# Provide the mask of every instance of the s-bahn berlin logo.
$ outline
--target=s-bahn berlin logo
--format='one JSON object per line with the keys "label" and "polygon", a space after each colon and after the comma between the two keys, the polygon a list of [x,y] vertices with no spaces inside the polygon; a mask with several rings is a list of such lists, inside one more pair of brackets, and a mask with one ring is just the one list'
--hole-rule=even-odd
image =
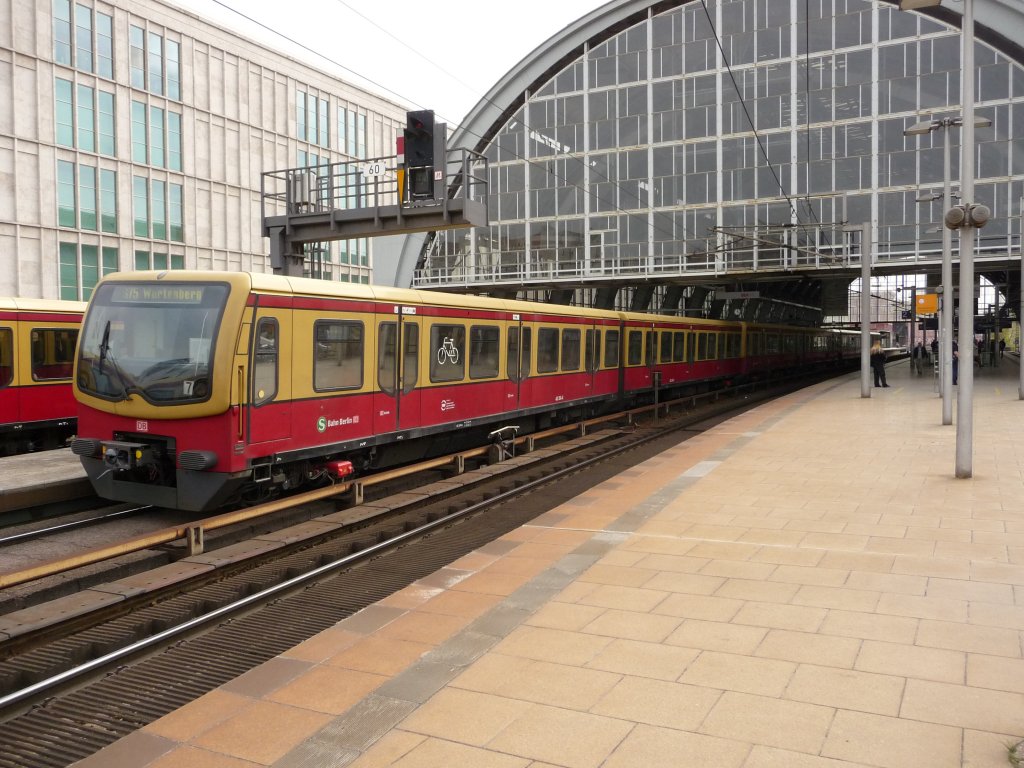
{"label": "s-bahn berlin logo", "polygon": [[357,415],[338,419],[331,419],[322,416],[318,418],[316,425],[317,431],[321,433],[325,432],[327,428],[348,425],[358,424],[361,418]]}

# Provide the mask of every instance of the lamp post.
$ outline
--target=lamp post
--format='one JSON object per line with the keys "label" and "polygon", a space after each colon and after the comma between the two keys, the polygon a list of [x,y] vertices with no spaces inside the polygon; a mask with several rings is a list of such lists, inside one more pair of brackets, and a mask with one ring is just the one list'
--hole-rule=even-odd
{"label": "lamp post", "polygon": [[[952,261],[951,257],[952,235],[950,228],[942,227],[942,302],[940,310],[941,339],[940,344],[940,390],[942,394],[942,425],[952,425],[952,364],[953,318]],[[943,129],[943,190],[942,195],[944,211],[952,207],[950,147],[950,129],[963,126],[963,117],[944,117],[917,123],[904,130],[904,136],[915,136],[928,134],[939,129]],[[992,124],[988,118],[974,119],[974,126],[986,127]],[[917,198],[917,202],[927,202],[938,198],[933,195],[922,195]]]}
{"label": "lamp post", "polygon": [[[961,43],[962,120],[963,132],[961,152],[961,188],[962,204],[948,209],[943,219],[947,227],[960,230],[959,350],[963,354],[967,354],[967,365],[959,364],[958,379],[955,477],[968,478],[973,476],[973,368],[969,351],[973,348],[974,288],[974,260],[975,230],[988,220],[990,213],[987,208],[973,203],[975,166],[974,127],[975,76],[974,65],[974,25],[973,0],[963,0],[963,13]],[[900,0],[899,8],[905,10],[939,6],[942,0]]]}

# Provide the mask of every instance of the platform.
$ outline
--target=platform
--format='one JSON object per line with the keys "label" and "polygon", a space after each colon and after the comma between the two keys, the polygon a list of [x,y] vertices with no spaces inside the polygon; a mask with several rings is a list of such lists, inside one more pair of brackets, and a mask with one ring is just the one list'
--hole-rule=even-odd
{"label": "platform", "polygon": [[0,458],[0,514],[42,504],[58,502],[92,495],[91,486],[79,458],[66,448]]}
{"label": "platform", "polygon": [[1024,739],[1024,493],[1024,402],[1017,399],[1017,361],[1007,357],[999,368],[976,371],[973,478],[954,479],[955,427],[941,425],[941,403],[930,377],[912,375],[906,361],[888,368],[889,386],[862,400],[858,374],[826,382],[751,410],[606,482],[502,538],[77,764],[81,768],[401,766],[671,768],[904,768],[1005,767],[1007,746]]}

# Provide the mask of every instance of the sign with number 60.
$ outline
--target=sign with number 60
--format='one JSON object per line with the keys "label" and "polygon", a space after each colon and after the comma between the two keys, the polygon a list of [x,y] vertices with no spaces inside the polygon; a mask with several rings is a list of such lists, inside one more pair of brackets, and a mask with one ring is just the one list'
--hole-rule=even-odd
{"label": "sign with number 60", "polygon": [[365,164],[361,169],[362,175],[366,177],[378,177],[388,175],[388,170],[384,162],[380,161],[373,161]]}

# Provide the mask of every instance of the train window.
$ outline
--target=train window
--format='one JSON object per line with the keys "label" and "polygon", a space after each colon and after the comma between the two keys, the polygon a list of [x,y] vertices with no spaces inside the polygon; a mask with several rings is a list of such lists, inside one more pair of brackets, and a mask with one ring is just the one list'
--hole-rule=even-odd
{"label": "train window", "polygon": [[[507,362],[508,378],[514,381],[522,381],[530,375],[531,367],[532,329],[525,327],[509,327]],[[520,356],[520,337],[522,341],[522,347]]]}
{"label": "train window", "polygon": [[764,338],[765,344],[765,354],[778,354],[780,351],[780,337],[776,334],[766,334]]}
{"label": "train window", "polygon": [[33,329],[31,333],[31,367],[33,381],[70,379],[72,375],[75,347],[78,331],[67,329]]}
{"label": "train window", "polygon": [[407,394],[415,388],[418,382],[419,340],[419,326],[413,323],[402,323],[402,334],[404,354],[401,376],[403,394]]}
{"label": "train window", "polygon": [[643,359],[643,332],[639,330],[632,330],[628,332],[627,340],[628,344],[627,357],[627,365],[633,366],[641,364]]}
{"label": "train window", "polygon": [[672,333],[667,331],[661,331],[660,334],[659,361],[662,363],[668,363],[672,361]]}
{"label": "train window", "polygon": [[648,331],[646,334],[645,359],[645,364],[649,366],[653,365],[655,361],[656,332],[652,331]]}
{"label": "train window", "polygon": [[600,331],[595,329],[587,329],[585,337],[585,371],[591,373],[596,370],[597,364],[598,353],[600,342]]}
{"label": "train window", "polygon": [[691,332],[687,334],[687,348],[686,359],[692,363],[697,360],[696,351],[696,339],[699,334],[695,332]]}
{"label": "train window", "polygon": [[11,328],[0,328],[0,387],[9,385],[13,379],[13,333]]}
{"label": "train window", "polygon": [[604,353],[604,367],[608,368],[613,367],[618,367],[619,363],[619,358],[620,332],[617,330],[609,330],[605,332]]}
{"label": "train window", "polygon": [[726,334],[726,357],[731,358],[736,358],[740,357],[740,335],[736,333]]}
{"label": "train window", "polygon": [[253,357],[253,372],[252,376],[253,388],[252,402],[255,406],[271,401],[277,395],[278,383],[279,330],[277,319],[269,317],[260,318],[257,326],[256,341]]}
{"label": "train window", "polygon": [[314,327],[315,346],[314,365],[314,390],[319,391],[361,388],[363,380],[364,327],[362,322],[328,320],[315,322]]}
{"label": "train window", "polygon": [[685,361],[685,332],[675,332],[671,335],[673,336],[672,347],[672,360],[675,362],[681,362]]}
{"label": "train window", "polygon": [[499,366],[500,333],[498,326],[471,326],[470,331],[470,353],[469,374],[471,379],[492,378],[498,376]]}
{"label": "train window", "polygon": [[540,328],[538,335],[538,342],[537,367],[538,373],[546,373],[558,371],[559,339],[559,331],[555,328]]}
{"label": "train window", "polygon": [[697,349],[697,360],[704,360],[708,359],[708,343],[709,333],[697,333],[698,338]]}
{"label": "train window", "polygon": [[396,391],[396,357],[398,324],[394,322],[383,322],[379,324],[378,337],[378,385],[381,391],[388,395],[393,396]]}
{"label": "train window", "polygon": [[575,371],[580,369],[580,348],[581,334],[579,329],[563,329],[562,334],[561,357],[561,369],[564,371]]}
{"label": "train window", "polygon": [[466,331],[464,326],[451,324],[435,324],[431,326],[430,343],[430,381],[437,382],[460,381],[465,377],[465,343]]}
{"label": "train window", "polygon": [[718,355],[718,347],[719,349],[718,338],[719,334],[715,333],[709,333],[707,336],[708,342],[707,355],[707,359],[717,359]]}

